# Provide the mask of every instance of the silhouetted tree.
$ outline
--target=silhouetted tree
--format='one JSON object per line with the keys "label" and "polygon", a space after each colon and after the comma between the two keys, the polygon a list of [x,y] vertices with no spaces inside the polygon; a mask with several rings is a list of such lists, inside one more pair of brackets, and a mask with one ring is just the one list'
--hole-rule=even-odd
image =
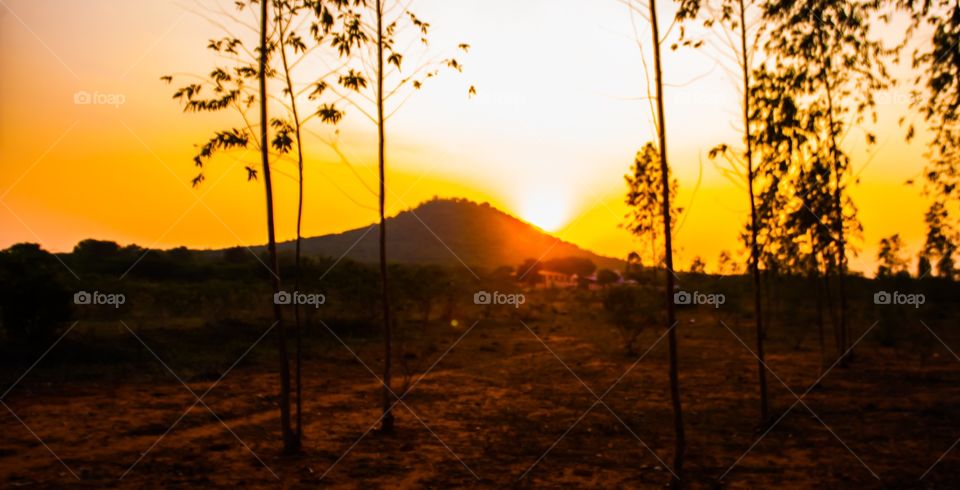
{"label": "silhouetted tree", "polygon": [[[960,52],[957,48],[957,40],[960,36],[960,3],[955,0],[897,0],[897,4],[909,11],[912,21],[907,35],[911,35],[923,26],[929,28],[931,33],[929,41],[913,52],[913,69],[922,69],[913,82],[920,87],[914,90],[912,104],[923,116],[932,135],[927,144],[927,167],[925,173],[925,192],[932,201],[926,216],[928,240],[924,248],[936,254],[937,260],[943,263],[941,276],[953,276],[953,265],[951,255],[960,244],[960,238],[954,230],[960,228],[960,211],[958,207],[960,188],[960,91]],[[911,139],[916,132],[911,124],[907,131],[907,138]]]}
{"label": "silhouetted tree", "polygon": [[[355,34],[353,41],[366,50],[366,56],[360,56],[345,65],[339,74],[338,83],[327,87],[372,122],[377,129],[379,234],[379,250],[382,315],[384,338],[384,355],[381,432],[392,433],[394,426],[394,417],[391,409],[394,404],[391,386],[391,365],[392,361],[390,305],[387,259],[386,194],[386,125],[389,119],[412,94],[409,89],[418,90],[422,88],[426,80],[437,76],[442,67],[462,72],[462,66],[456,58],[440,56],[411,67],[404,62],[417,42],[427,51],[430,24],[417,17],[409,8],[409,3],[398,0],[355,0],[349,13],[344,14],[346,31]],[[465,52],[470,48],[467,44],[459,44],[458,49]],[[343,46],[344,40],[334,39],[336,45]],[[469,90],[470,95],[477,93],[472,85]],[[400,102],[388,107],[398,96]],[[412,39],[405,39],[404,34],[409,35]]]}
{"label": "silhouetted tree", "polygon": [[[47,344],[63,323],[70,319],[72,294],[67,281],[61,272],[63,267],[52,254],[44,250],[38,244],[20,243],[0,252],[0,322],[9,340],[30,346]],[[87,241],[86,249],[90,249],[93,241]]]}
{"label": "silhouetted tree", "polygon": [[[815,291],[817,328],[822,369],[828,362],[825,340],[823,311],[825,305],[830,307],[836,350],[841,355],[844,350],[840,324],[831,302],[831,272],[836,270],[837,244],[832,231],[821,220],[821,216],[829,216],[834,206],[833,194],[829,186],[832,174],[830,160],[823,157],[823,152],[816,152],[816,134],[803,143],[799,145],[801,160],[796,164],[797,170],[794,176],[786,180],[793,197],[786,200],[789,207],[780,225],[783,232],[778,235],[779,250],[783,253],[779,262],[786,273],[805,275],[811,282]],[[852,213],[845,224],[849,231],[859,231],[859,224]],[[848,201],[848,206],[852,208],[853,204]]]}
{"label": "silhouetted tree", "polygon": [[918,257],[917,270],[917,278],[922,279],[929,276],[932,270],[932,266],[930,260],[925,254],[921,253]]}
{"label": "silhouetted tree", "polygon": [[717,268],[717,273],[722,275],[729,274],[737,274],[738,272],[737,266],[729,251],[724,250],[718,255]]}
{"label": "silhouetted tree", "polygon": [[677,16],[681,20],[695,18],[704,5],[707,16],[704,23],[707,27],[718,25],[720,29],[727,29],[739,37],[737,44],[727,34],[723,38],[729,41],[732,54],[738,65],[739,84],[742,92],[742,117],[744,150],[742,154],[731,152],[727,145],[720,145],[709,152],[712,159],[722,152],[732,166],[731,171],[745,178],[750,212],[748,227],[749,237],[747,245],[750,252],[750,268],[754,283],[754,316],[756,335],[756,352],[758,360],[758,377],[760,392],[760,424],[766,424],[768,417],[768,410],[762,303],[761,291],[760,254],[758,239],[758,216],[755,192],[756,178],[756,166],[752,133],[754,126],[753,118],[761,114],[752,107],[752,91],[753,85],[751,73],[754,69],[752,65],[757,43],[752,37],[748,43],[747,9],[754,4],[745,0],[719,0],[714,3],[707,0],[682,0]]}
{"label": "silhouetted tree", "polygon": [[[834,212],[834,197],[831,187],[833,167],[824,143],[825,137],[817,128],[817,117],[812,117],[797,101],[801,97],[790,82],[797,77],[796,68],[777,64],[770,70],[762,66],[753,71],[751,93],[753,150],[756,163],[755,179],[758,187],[756,227],[760,270],[767,290],[772,278],[782,274],[805,275],[816,290],[818,336],[821,341],[821,359],[826,362],[822,308],[824,301],[829,299],[829,273],[836,269],[833,265],[837,256],[837,242],[831,226],[823,220]],[[844,224],[854,234],[860,230],[853,212]],[[837,351],[842,352],[839,330],[836,315],[832,315]],[[741,237],[748,245],[753,238],[749,225]],[[771,323],[770,309],[766,307],[764,318],[765,330]],[[771,296],[768,291],[764,296],[769,306]],[[853,209],[853,203],[847,200],[847,209]]]}
{"label": "silhouetted tree", "polygon": [[[657,247],[662,243],[663,216],[662,212],[663,202],[663,179],[661,175],[662,169],[658,152],[654,143],[648,142],[637,153],[629,173],[624,176],[627,187],[627,192],[625,200],[628,210],[625,221],[621,226],[640,240],[646,240],[650,251],[650,262],[653,271],[656,275],[656,268],[663,264],[662,254],[657,252]],[[670,198],[675,199],[678,188],[678,180],[670,178]],[[682,209],[673,205],[671,219],[675,221]]]}
{"label": "silhouetted tree", "polygon": [[[274,295],[281,291],[279,264],[276,246],[276,235],[274,219],[274,204],[272,178],[270,164],[268,114],[268,65],[269,61],[268,40],[268,20],[270,0],[258,0],[260,4],[260,21],[257,76],[259,83],[260,156],[265,188],[268,242],[268,252],[270,257],[271,279]],[[291,428],[290,417],[290,384],[289,357],[287,351],[286,333],[282,319],[281,306],[277,301],[273,301],[274,319],[278,333],[278,339],[281,383],[280,396],[281,426],[285,452],[290,453],[299,451],[299,445],[296,437]]]}
{"label": "silhouetted tree", "polygon": [[614,286],[606,290],[603,294],[603,303],[604,309],[610,321],[617,329],[621,337],[626,353],[631,356],[640,355],[638,341],[644,329],[658,321],[657,312],[660,306],[654,295],[650,295],[648,291],[636,286]]}
{"label": "silhouetted tree", "polygon": [[642,276],[643,264],[641,256],[637,251],[631,251],[627,257],[624,274],[625,277],[635,280],[639,280]]}
{"label": "silhouetted tree", "polygon": [[560,258],[547,260],[543,262],[543,269],[570,275],[577,275],[581,277],[589,276],[595,272],[597,268],[593,261],[587,258],[579,257],[564,257]]}
{"label": "silhouetted tree", "polygon": [[607,286],[615,283],[619,281],[620,277],[621,276],[614,271],[609,269],[602,269],[597,272],[597,284],[601,286]]}
{"label": "silhouetted tree", "polygon": [[927,233],[922,255],[928,260],[935,260],[935,268],[938,276],[948,279],[953,280],[955,275],[955,268],[953,256],[956,252],[957,234],[950,226],[947,208],[943,202],[935,201],[925,214],[925,222],[927,226]]}
{"label": "silhouetted tree", "polygon": [[902,256],[903,243],[898,233],[889,237],[881,238],[879,246],[880,246],[877,259],[878,263],[878,268],[876,273],[877,277],[889,277],[906,273],[907,269],[907,262]]}
{"label": "silhouetted tree", "polygon": [[84,239],[75,245],[73,251],[73,256],[77,258],[88,258],[94,260],[101,260],[112,257],[119,253],[121,247],[116,242],[91,239]]}
{"label": "silhouetted tree", "polygon": [[252,258],[248,250],[247,250],[242,247],[231,247],[231,248],[224,249],[222,255],[225,262],[233,264],[240,264],[247,263]]}
{"label": "silhouetted tree", "polygon": [[[286,84],[284,90],[289,99],[289,109],[292,122],[277,117],[271,121],[271,126],[276,130],[271,145],[280,154],[290,153],[293,143],[296,147],[298,195],[297,205],[295,255],[294,291],[299,291],[301,275],[301,250],[304,180],[303,172],[304,166],[304,159],[302,141],[302,123],[298,109],[297,95],[293,87],[293,78],[287,52],[288,46],[295,54],[306,51],[306,45],[296,32],[290,32],[292,22],[297,16],[298,10],[306,5],[291,4],[285,0],[274,0],[276,11],[277,50],[280,52],[282,81]],[[302,330],[299,304],[294,304],[295,352],[295,369],[294,378],[296,406],[295,433],[298,449],[302,444],[302,384],[301,380],[302,370]]]}
{"label": "silhouetted tree", "polygon": [[[265,191],[270,282],[275,295],[281,291],[279,262],[277,257],[273,186],[270,162],[270,149],[268,103],[268,81],[273,72],[270,66],[270,56],[277,44],[269,35],[271,0],[245,0],[234,3],[238,10],[259,8],[259,25],[253,30],[257,36],[257,47],[250,51],[242,40],[227,32],[224,38],[210,40],[208,47],[223,60],[233,64],[228,68],[216,66],[207,77],[185,76],[195,81],[176,90],[173,97],[182,104],[184,112],[217,112],[234,109],[241,116],[241,125],[217,131],[199,150],[193,161],[201,172],[192,180],[195,187],[204,181],[203,166],[219,152],[248,147],[252,143],[259,151]],[[292,453],[299,450],[298,439],[291,428],[290,411],[290,371],[285,328],[280,304],[272,300],[274,326],[277,332],[280,382],[279,407],[284,453]],[[247,114],[255,103],[258,109],[259,123],[254,126]],[[249,164],[246,168],[249,181],[258,178],[258,170]],[[163,76],[162,80],[169,83],[173,81],[173,76]]]}
{"label": "silhouetted tree", "polygon": [[[335,50],[339,57],[349,57],[353,46],[363,41],[362,34],[355,29],[338,21],[348,9],[349,2],[340,1],[306,0],[301,1],[275,0],[276,48],[280,55],[280,69],[274,72],[283,84],[283,92],[288,101],[283,105],[287,112],[287,117],[276,117],[270,121],[275,133],[271,145],[280,156],[296,151],[298,193],[297,202],[294,283],[294,290],[299,291],[301,283],[302,227],[304,203],[304,162],[303,137],[304,125],[315,116],[325,124],[335,125],[342,119],[342,113],[331,104],[323,103],[315,110],[302,117],[300,97],[308,92],[311,102],[323,97],[334,71],[318,74],[306,84],[298,80],[294,71],[318,48],[328,47]],[[296,437],[299,445],[302,439],[302,338],[301,305],[294,304],[295,348]],[[309,33],[299,31],[300,26],[305,26]],[[312,41],[312,46],[307,46],[307,40]]]}
{"label": "silhouetted tree", "polygon": [[695,256],[691,263],[690,267],[689,272],[695,274],[706,274],[706,264],[700,256]]}
{"label": "silhouetted tree", "polygon": [[[808,130],[822,136],[824,144],[822,151],[830,163],[832,172],[830,186],[832,191],[833,209],[828,220],[836,242],[833,274],[837,277],[837,294],[839,298],[838,319],[841,353],[846,353],[849,344],[845,280],[847,272],[847,242],[849,158],[839,144],[848,127],[863,121],[868,112],[875,121],[876,93],[890,86],[890,78],[886,68],[886,59],[895,52],[887,48],[870,33],[871,22],[878,16],[881,3],[872,1],[849,2],[834,0],[768,0],[763,3],[765,24],[771,29],[765,45],[765,51],[776,58],[779,72],[783,73],[785,67],[791,76],[787,81],[791,90],[803,97],[802,109],[806,112]],[[867,144],[875,144],[876,136],[867,131]]]}
{"label": "silhouetted tree", "polygon": [[515,269],[515,276],[518,282],[530,285],[534,285],[543,282],[543,276],[539,273],[543,268],[543,264],[538,260],[532,258],[528,258]]}
{"label": "silhouetted tree", "polygon": [[[658,140],[656,148],[649,144],[644,147],[642,158],[636,160],[659,162],[660,171],[661,211],[663,230],[664,252],[664,264],[666,271],[665,293],[666,321],[668,332],[670,389],[674,415],[675,447],[673,465],[673,478],[670,483],[677,488],[683,482],[683,466],[685,450],[685,438],[678,372],[675,306],[673,301],[674,275],[672,233],[672,219],[675,211],[671,204],[672,195],[675,188],[670,179],[670,167],[668,162],[667,139],[663,89],[664,85],[662,72],[661,53],[661,40],[658,22],[656,0],[648,0],[648,17],[651,27],[651,48],[653,52],[653,62],[656,112],[654,118]],[[642,13],[642,8],[636,1],[626,4],[634,11]]]}

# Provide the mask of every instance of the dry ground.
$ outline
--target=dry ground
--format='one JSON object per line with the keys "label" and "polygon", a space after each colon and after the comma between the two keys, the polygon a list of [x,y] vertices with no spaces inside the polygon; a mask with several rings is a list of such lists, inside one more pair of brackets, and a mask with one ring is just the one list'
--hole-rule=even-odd
{"label": "dry ground", "polygon": [[[305,370],[305,452],[299,457],[279,456],[276,375],[264,364],[241,362],[217,384],[218,375],[194,376],[185,388],[174,376],[144,377],[133,371],[110,379],[61,385],[28,375],[3,401],[0,447],[0,481],[4,487],[154,488],[185,487],[478,488],[656,488],[668,483],[673,439],[666,369],[666,341],[660,328],[644,333],[644,345],[651,347],[645,358],[627,357],[618,347],[617,334],[602,322],[574,321],[562,315],[525,324],[517,320],[465,321],[459,328],[437,327],[410,347],[419,355],[408,360],[423,371],[436,363],[396,408],[398,432],[390,436],[378,434],[378,380],[365,366],[378,373],[380,349],[375,339],[352,339],[308,352]],[[819,387],[803,395],[820,374],[813,337],[800,349],[773,340],[768,349],[772,411],[779,422],[763,437],[757,432],[756,361],[734,333],[751,346],[753,337],[747,324],[726,329],[710,313],[683,311],[680,318],[681,379],[688,441],[687,468],[691,488],[956,488],[960,467],[960,446],[923,475],[960,437],[960,362],[940,344],[923,364],[908,353],[879,347],[867,332],[853,365],[829,370]],[[273,349],[272,334],[256,349]]]}

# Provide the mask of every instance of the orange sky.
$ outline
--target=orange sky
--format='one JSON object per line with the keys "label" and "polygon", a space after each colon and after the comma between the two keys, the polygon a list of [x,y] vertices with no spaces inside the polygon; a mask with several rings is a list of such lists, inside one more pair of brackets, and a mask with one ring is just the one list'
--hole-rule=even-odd
{"label": "orange sky", "polygon": [[[246,183],[243,162],[256,163],[256,154],[236,154],[212,161],[203,187],[191,189],[193,148],[223,116],[183,115],[158,76],[173,72],[204,72],[212,65],[204,47],[208,38],[219,36],[206,21],[185,9],[195,1],[117,0],[0,0],[0,248],[21,241],[41,242],[49,250],[66,251],[83,238],[94,237],[151,247],[217,247],[265,242],[262,183]],[[389,125],[389,212],[394,213],[434,196],[459,196],[489,202],[546,228],[557,226],[559,236],[603,254],[622,257],[638,244],[616,227],[624,213],[622,179],[637,149],[653,135],[647,103],[636,99],[644,93],[644,76],[627,9],[615,0],[418,0],[414,5],[417,14],[433,23],[433,46],[472,45],[463,76],[443,76],[405,105]],[[665,52],[670,159],[681,184],[680,203],[689,211],[677,239],[681,269],[699,254],[711,264],[722,250],[739,250],[738,237],[748,206],[741,190],[722,176],[705,157],[714,143],[736,141],[738,97],[734,84],[706,51]],[[860,129],[853,129],[847,143],[860,183],[852,189],[866,233],[852,268],[871,271],[879,238],[899,232],[914,255],[922,242],[924,202],[917,190],[902,183],[919,175],[923,165],[921,143],[905,144],[895,121],[906,113],[906,88],[880,96],[879,146],[867,153]],[[341,231],[371,223],[376,217],[376,175],[372,127],[360,118],[348,116],[342,128],[342,146],[354,164],[349,169],[316,140],[308,141],[307,210],[304,227],[307,236]],[[295,165],[281,160],[277,182],[280,238],[294,236]],[[124,102],[119,105],[75,105],[75,93],[83,91]],[[467,98],[468,86],[477,85],[479,96]],[[329,136],[328,129],[314,125],[314,131]],[[702,183],[694,192],[702,164]],[[649,32],[638,31],[644,43]]]}

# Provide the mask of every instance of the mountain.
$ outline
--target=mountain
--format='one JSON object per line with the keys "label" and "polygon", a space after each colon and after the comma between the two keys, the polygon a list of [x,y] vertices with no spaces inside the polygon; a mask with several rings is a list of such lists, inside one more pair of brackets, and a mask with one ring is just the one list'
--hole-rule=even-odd
{"label": "mountain", "polygon": [[[387,219],[388,258],[390,262],[446,265],[493,268],[505,265],[516,266],[528,258],[546,260],[569,257],[589,258],[600,268],[623,269],[624,261],[598,255],[552,236],[538,228],[485,203],[481,204],[463,199],[434,199]],[[305,256],[345,257],[361,262],[376,262],[378,258],[379,229],[373,225],[340,233],[304,239],[301,245]],[[278,243],[278,250],[285,252],[294,252],[295,241]]]}

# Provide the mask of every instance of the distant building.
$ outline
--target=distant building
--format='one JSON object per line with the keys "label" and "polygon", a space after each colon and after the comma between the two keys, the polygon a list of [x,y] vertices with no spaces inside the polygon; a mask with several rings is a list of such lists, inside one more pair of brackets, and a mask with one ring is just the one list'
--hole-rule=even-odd
{"label": "distant building", "polygon": [[571,275],[552,271],[540,270],[538,272],[542,279],[539,286],[549,288],[562,288],[575,287],[578,283],[576,275]]}

